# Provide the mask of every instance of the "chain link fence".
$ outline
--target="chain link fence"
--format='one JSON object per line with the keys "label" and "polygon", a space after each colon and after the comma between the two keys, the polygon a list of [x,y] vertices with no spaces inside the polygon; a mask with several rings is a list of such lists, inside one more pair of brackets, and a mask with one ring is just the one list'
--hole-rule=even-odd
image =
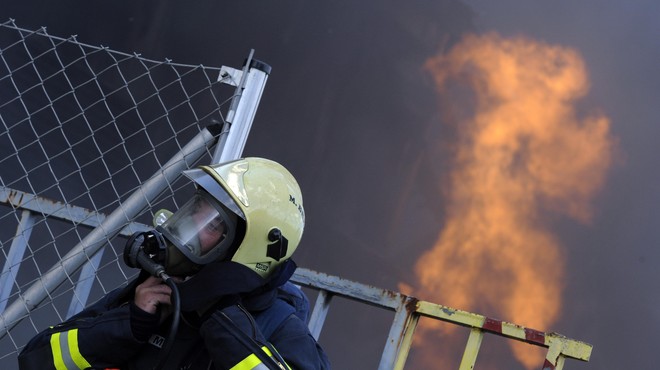
{"label": "chain link fence", "polygon": [[[72,37],[66,39],[49,35],[44,28],[34,31],[19,28],[12,19],[0,25],[0,264],[3,268],[0,278],[0,311],[4,316],[11,307],[20,313],[17,324],[4,322],[5,333],[0,340],[0,368],[15,368],[17,354],[32,336],[46,327],[64,319],[135,275],[137,271],[126,268],[121,257],[126,236],[151,222],[152,210],[177,208],[176,191],[187,183],[174,177],[167,178],[157,197],[146,197],[133,218],[127,213],[123,227],[131,221],[137,221],[123,230],[106,230],[98,253],[76,252],[72,249],[82,243],[89,234],[153,175],[161,173],[171,158],[184,152],[184,168],[197,162],[209,163],[213,155],[209,149],[215,142],[204,141],[192,158],[185,148],[209,126],[220,127],[226,122],[221,111],[226,111],[236,90],[219,79],[221,68],[176,64],[169,60],[157,61],[100,47],[83,44]],[[54,289],[47,289],[43,301],[34,302],[24,298],[27,290],[44,285],[44,276],[54,268],[60,268],[64,276]],[[68,258],[81,257],[85,268],[63,268]],[[88,287],[87,291],[75,290],[81,279]]]}

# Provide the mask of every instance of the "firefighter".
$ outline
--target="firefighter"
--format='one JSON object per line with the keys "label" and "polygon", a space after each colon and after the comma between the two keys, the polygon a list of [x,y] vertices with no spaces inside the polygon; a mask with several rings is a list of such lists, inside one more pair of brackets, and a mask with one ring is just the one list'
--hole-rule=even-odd
{"label": "firefighter", "polygon": [[46,329],[31,340],[19,354],[19,367],[24,370],[43,369],[185,369],[330,369],[328,358],[306,327],[309,304],[301,290],[287,281],[297,267],[290,257],[297,247],[303,232],[305,217],[300,189],[292,175],[278,163],[260,158],[246,158],[221,164],[201,167],[183,172],[197,186],[194,196],[174,214],[159,212],[155,218],[166,217],[154,230],[132,236],[126,246],[125,260],[145,252],[162,270],[158,278],[143,270],[134,281],[109,293],[97,302],[63,323]]}

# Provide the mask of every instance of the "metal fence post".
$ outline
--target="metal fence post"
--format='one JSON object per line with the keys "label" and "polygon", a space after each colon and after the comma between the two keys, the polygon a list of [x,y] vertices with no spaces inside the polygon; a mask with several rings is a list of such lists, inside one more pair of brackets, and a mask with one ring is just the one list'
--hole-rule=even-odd
{"label": "metal fence post", "polygon": [[241,156],[259,104],[271,67],[265,63],[252,59],[253,51],[252,50],[242,71],[223,66],[220,73],[219,79],[228,84],[236,86],[236,91],[227,115],[225,126],[213,156],[212,163],[219,163],[236,159]]}

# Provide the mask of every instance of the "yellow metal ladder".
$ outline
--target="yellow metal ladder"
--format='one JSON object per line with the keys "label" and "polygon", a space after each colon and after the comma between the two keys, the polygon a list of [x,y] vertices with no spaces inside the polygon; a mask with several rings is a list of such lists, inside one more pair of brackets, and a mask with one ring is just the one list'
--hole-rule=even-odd
{"label": "yellow metal ladder", "polygon": [[299,268],[292,278],[293,282],[319,291],[310,320],[309,327],[314,337],[318,339],[333,296],[338,296],[384,308],[396,312],[381,359],[378,370],[403,370],[412,343],[412,339],[420,317],[423,316],[470,328],[470,332],[460,365],[459,370],[474,369],[484,335],[488,333],[548,348],[542,370],[562,370],[566,358],[589,361],[592,349],[590,344],[568,338],[556,333],[547,333],[472,313],[421,300],[396,292],[374,287],[306,269]]}

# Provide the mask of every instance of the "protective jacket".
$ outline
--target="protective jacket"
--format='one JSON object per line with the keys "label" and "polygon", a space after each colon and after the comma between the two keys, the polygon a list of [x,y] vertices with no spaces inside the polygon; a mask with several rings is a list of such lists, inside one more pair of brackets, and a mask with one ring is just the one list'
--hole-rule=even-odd
{"label": "protective jacket", "polygon": [[[308,331],[306,323],[309,304],[301,290],[286,282],[296,267],[291,261],[266,282],[244,266],[230,262],[220,262],[202,271],[188,282],[179,284],[182,312],[178,331],[164,365],[164,370],[185,369],[269,369],[277,363],[283,369],[331,369],[328,360],[322,349]],[[132,303],[135,287],[147,277],[142,274],[125,288],[112,291],[97,302],[65,322],[47,329],[37,335],[28,343],[19,356],[19,368],[23,370],[44,369],[151,369],[162,355],[159,350],[167,339],[170,324],[167,320],[159,325],[157,316],[142,311]],[[200,315],[200,308],[208,307],[212,307]]]}

